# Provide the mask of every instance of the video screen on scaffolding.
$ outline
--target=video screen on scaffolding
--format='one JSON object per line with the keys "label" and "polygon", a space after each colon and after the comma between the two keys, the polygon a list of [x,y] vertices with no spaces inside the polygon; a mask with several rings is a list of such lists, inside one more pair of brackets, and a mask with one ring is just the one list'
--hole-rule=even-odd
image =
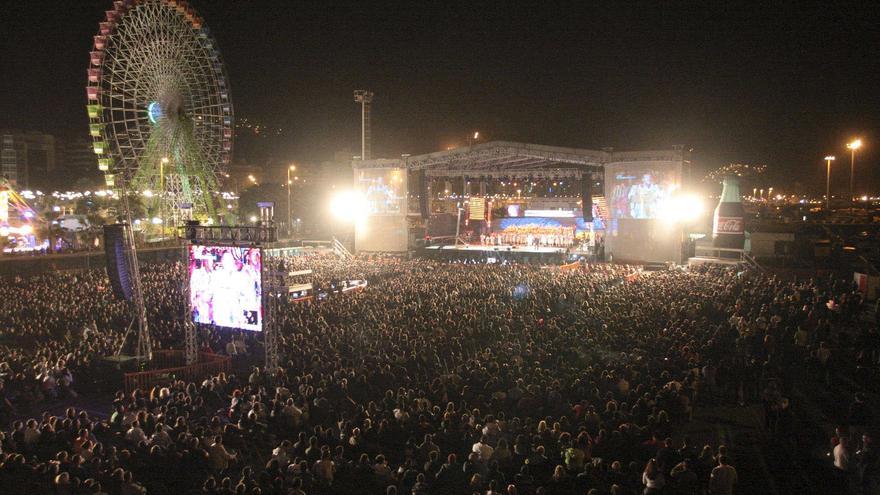
{"label": "video screen on scaffolding", "polygon": [[403,213],[402,206],[405,193],[405,172],[401,169],[361,169],[357,175],[357,182],[356,187],[365,199],[368,213],[372,215],[397,214]]}
{"label": "video screen on scaffolding", "polygon": [[189,252],[189,282],[192,316],[195,323],[262,332],[263,318],[261,301],[262,291],[261,282],[262,254],[260,248],[192,245]]}
{"label": "video screen on scaffolding", "polygon": [[664,211],[667,203],[674,193],[680,186],[677,171],[672,167],[655,167],[636,165],[629,166],[617,166],[611,175],[608,187],[610,191],[609,200],[609,206],[612,218],[621,219],[653,219],[660,218]]}

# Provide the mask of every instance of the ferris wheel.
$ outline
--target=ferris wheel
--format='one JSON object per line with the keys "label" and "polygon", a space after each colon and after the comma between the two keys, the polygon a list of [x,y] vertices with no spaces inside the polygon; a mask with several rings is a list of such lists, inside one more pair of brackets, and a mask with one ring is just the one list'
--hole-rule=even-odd
{"label": "ferris wheel", "polygon": [[116,0],[99,27],[90,56],[87,91],[87,107],[94,150],[108,187],[117,188],[124,186],[128,191],[140,193],[150,215],[157,216],[161,210],[163,223],[178,225],[183,219],[194,218],[211,221],[218,215],[219,176],[230,161],[233,139],[233,108],[224,67],[215,43],[203,21],[184,0]]}

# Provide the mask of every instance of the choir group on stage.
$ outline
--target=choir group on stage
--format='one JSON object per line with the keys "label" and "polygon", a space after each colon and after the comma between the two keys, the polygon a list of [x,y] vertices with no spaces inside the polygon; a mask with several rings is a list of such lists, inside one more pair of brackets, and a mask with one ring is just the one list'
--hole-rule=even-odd
{"label": "choir group on stage", "polygon": [[481,245],[488,246],[499,246],[503,245],[522,246],[544,247],[567,248],[574,244],[575,238],[573,229],[559,229],[558,231],[549,233],[545,232],[538,233],[512,232],[503,231],[498,233],[493,233],[489,235],[484,234],[480,236]]}

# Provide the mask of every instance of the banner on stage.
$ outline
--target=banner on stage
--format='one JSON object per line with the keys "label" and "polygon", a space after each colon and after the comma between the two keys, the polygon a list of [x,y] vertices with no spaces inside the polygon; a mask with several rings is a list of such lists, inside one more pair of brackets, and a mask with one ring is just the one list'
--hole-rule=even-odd
{"label": "banner on stage", "polygon": [[485,220],[485,215],[486,205],[485,198],[479,197],[472,197],[469,201],[469,220]]}

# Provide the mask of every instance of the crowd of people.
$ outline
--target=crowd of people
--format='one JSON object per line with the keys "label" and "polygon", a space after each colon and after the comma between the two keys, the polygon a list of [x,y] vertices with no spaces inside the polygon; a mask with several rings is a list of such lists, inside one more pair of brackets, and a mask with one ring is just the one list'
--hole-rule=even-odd
{"label": "crowd of people", "polygon": [[[845,281],[818,279],[786,281],[752,271],[715,267],[642,273],[634,266],[600,264],[569,271],[526,265],[467,265],[392,258],[338,259],[318,256],[287,259],[286,269],[311,269],[315,285],[332,285],[341,280],[370,280],[367,289],[307,303],[289,303],[280,310],[282,367],[263,370],[260,333],[201,328],[200,346],[218,353],[229,353],[231,341],[241,341],[248,352],[235,371],[191,383],[172,379],[150,390],[109,393],[100,389],[97,361],[128,344],[126,304],[115,300],[102,270],[5,279],[0,288],[0,482],[3,493],[400,494],[732,494],[748,465],[740,462],[732,445],[682,434],[702,406],[763,404],[768,434],[788,439],[792,363],[809,363],[821,379],[833,380],[833,367],[851,337],[842,331],[863,306],[857,292]],[[880,480],[880,459],[875,446],[867,403],[839,431],[832,446],[841,484],[858,493],[874,493]],[[182,348],[182,265],[156,264],[141,268],[155,347]],[[858,335],[867,354],[860,357],[867,368],[876,364],[877,351]],[[82,402],[85,396],[101,409],[64,407]]]}

